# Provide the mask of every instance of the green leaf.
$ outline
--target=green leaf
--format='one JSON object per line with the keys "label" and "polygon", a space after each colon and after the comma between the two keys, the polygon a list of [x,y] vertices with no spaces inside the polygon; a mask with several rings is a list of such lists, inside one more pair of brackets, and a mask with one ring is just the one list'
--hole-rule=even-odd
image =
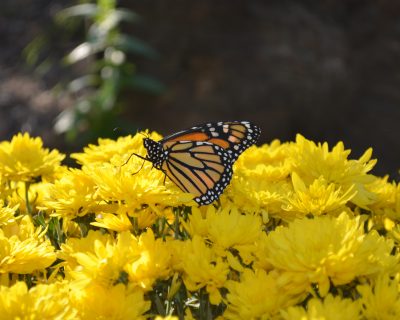
{"label": "green leaf", "polygon": [[69,7],[58,12],[55,17],[55,20],[60,23],[64,22],[67,19],[73,17],[91,17],[95,16],[98,12],[98,6],[94,4],[88,4],[82,4]]}
{"label": "green leaf", "polygon": [[120,25],[121,21],[125,21],[132,22],[138,20],[138,16],[133,13],[134,12],[130,12],[127,10],[124,11],[120,10],[112,10],[114,11],[107,12],[102,19],[98,19],[97,23],[98,23],[99,28],[101,28],[102,32],[106,33],[116,28]]}
{"label": "green leaf", "polygon": [[133,22],[137,22],[141,21],[141,19],[139,15],[134,12],[130,10],[121,8],[122,9],[117,9],[115,10],[115,14],[118,16],[120,21]]}
{"label": "green leaf", "polygon": [[43,212],[41,211],[39,211],[38,214],[33,217],[33,220],[35,224],[35,226],[39,226],[40,225],[44,230],[47,227]]}
{"label": "green leaf", "polygon": [[99,84],[99,75],[89,74],[72,80],[68,85],[68,88],[70,92],[76,93],[86,88]]}
{"label": "green leaf", "polygon": [[127,52],[129,52],[140,55],[150,58],[154,59],[159,58],[159,54],[152,48],[144,42],[136,37],[124,35],[119,35],[119,36],[115,38],[113,42],[116,47],[121,50]]}
{"label": "green leaf", "polygon": [[24,56],[27,63],[31,66],[35,65],[39,60],[39,57],[42,52],[45,48],[47,48],[48,41],[47,37],[43,35],[39,35],[30,42],[23,50],[23,56]]}
{"label": "green leaf", "polygon": [[162,93],[164,92],[166,88],[165,87],[162,83],[155,79],[149,76],[143,75],[134,75],[136,76],[132,77],[123,80],[123,85],[130,87],[132,87],[139,91],[142,91],[148,93],[157,95]]}
{"label": "green leaf", "polygon": [[84,42],[75,48],[66,56],[65,61],[68,64],[73,64],[86,58],[96,53],[101,52],[104,48],[104,44],[100,42]]}

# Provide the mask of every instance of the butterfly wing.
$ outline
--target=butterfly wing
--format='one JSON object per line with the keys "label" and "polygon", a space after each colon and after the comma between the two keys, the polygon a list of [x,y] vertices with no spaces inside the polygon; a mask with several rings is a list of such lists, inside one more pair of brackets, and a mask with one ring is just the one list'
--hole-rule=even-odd
{"label": "butterfly wing", "polygon": [[166,137],[161,142],[166,150],[176,142],[181,141],[199,141],[208,142],[218,146],[226,150],[231,156],[231,161],[235,161],[242,152],[257,141],[260,135],[261,131],[259,127],[247,121],[228,121],[224,122],[208,123],[200,126],[196,126],[186,130],[181,131]]}
{"label": "butterfly wing", "polygon": [[165,173],[182,191],[191,193],[195,195],[195,201],[201,205],[209,204],[218,198],[230,181],[232,176],[232,166],[231,155],[223,148],[213,143],[200,141],[175,141],[168,149],[168,157],[163,163],[161,168]]}
{"label": "butterfly wing", "polygon": [[224,122],[208,123],[175,133],[157,142],[145,138],[144,144],[148,152],[147,160],[151,161],[156,168],[160,169],[182,190],[195,195],[195,201],[201,205],[209,204],[218,198],[229,183],[232,176],[232,164],[243,151],[256,142],[260,134],[260,128],[247,121],[228,121]]}

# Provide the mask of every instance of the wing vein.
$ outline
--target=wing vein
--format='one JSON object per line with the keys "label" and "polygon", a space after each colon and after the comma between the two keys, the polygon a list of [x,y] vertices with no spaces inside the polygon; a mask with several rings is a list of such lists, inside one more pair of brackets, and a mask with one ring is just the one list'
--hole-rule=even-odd
{"label": "wing vein", "polygon": [[[185,173],[178,167],[172,163],[170,162],[167,163],[174,167],[176,171],[177,171],[190,183],[197,189],[200,194],[204,194],[203,193],[198,185],[193,182],[187,174]],[[191,173],[197,177],[203,184],[206,188],[207,190],[207,187],[199,176],[184,163],[178,160],[173,159],[175,160],[173,161],[179,162],[185,167],[189,169]],[[186,188],[185,186],[185,190],[189,190]],[[183,182],[182,185],[184,185]],[[179,179],[178,180],[179,182]]]}
{"label": "wing vein", "polygon": [[[222,173],[212,167],[207,165],[207,162],[210,162],[218,164],[222,166],[223,167],[222,163],[221,162],[217,162],[201,159],[196,158],[204,164],[204,168],[199,168],[187,165],[186,163],[176,158],[174,158],[172,159],[176,162],[178,162],[183,166],[187,168],[192,172],[195,174],[194,170],[204,171],[208,169],[212,170],[219,174],[221,174]],[[196,177],[200,179],[201,181],[201,179],[196,173]],[[194,169],[191,169],[192,168]]]}
{"label": "wing vein", "polygon": [[[176,176],[171,168],[172,164],[167,161],[166,163],[170,174],[172,175],[174,179],[170,179],[172,180],[183,190],[187,192],[189,192],[189,191],[179,178]],[[180,171],[174,168],[173,169],[178,171],[181,175],[182,173]],[[186,179],[185,175],[184,178]],[[168,174],[167,175],[168,177]]]}

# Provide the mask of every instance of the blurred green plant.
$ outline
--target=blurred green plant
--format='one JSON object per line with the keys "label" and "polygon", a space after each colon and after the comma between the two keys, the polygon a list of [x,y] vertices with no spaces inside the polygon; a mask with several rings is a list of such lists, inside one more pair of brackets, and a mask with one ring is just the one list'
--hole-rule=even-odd
{"label": "blurred green plant", "polygon": [[[120,98],[122,91],[131,88],[153,94],[160,94],[164,89],[163,85],[152,77],[138,74],[136,66],[128,57],[133,56],[140,56],[153,59],[158,57],[157,52],[141,40],[131,35],[124,34],[121,30],[121,23],[136,23],[140,21],[140,17],[131,10],[119,8],[116,0],[98,0],[92,3],[83,3],[66,8],[58,12],[55,17],[58,27],[64,28],[66,33],[73,26],[79,26],[84,28],[84,41],[67,54],[63,61],[65,65],[80,71],[80,75],[67,84],[66,89],[77,100],[73,107],[65,110],[59,115],[55,123],[54,128],[57,133],[65,134],[67,141],[75,141],[78,137],[81,143],[86,143],[108,132],[112,132],[112,128],[117,127],[123,130],[129,126],[118,119],[117,116],[124,106]],[[31,64],[37,60],[38,47],[45,45],[44,37],[39,37],[27,47],[26,54],[27,61]]]}

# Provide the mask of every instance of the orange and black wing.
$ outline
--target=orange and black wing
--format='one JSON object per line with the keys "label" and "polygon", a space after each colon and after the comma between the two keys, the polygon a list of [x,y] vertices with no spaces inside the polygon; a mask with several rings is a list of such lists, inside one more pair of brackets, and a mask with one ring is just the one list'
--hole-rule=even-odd
{"label": "orange and black wing", "polygon": [[195,195],[195,201],[201,205],[208,204],[219,198],[220,195],[229,183],[232,176],[232,166],[231,155],[223,148],[213,143],[200,141],[172,141],[168,149],[168,156],[162,164],[161,169],[182,191],[191,193]]}
{"label": "orange and black wing", "polygon": [[208,123],[203,125],[190,128],[176,133],[166,137],[159,142],[164,145],[164,149],[169,149],[175,142],[190,141],[199,141],[211,143],[224,149],[231,155],[230,160],[234,162],[242,152],[257,141],[260,135],[261,131],[259,127],[247,121],[228,121],[224,122]]}
{"label": "orange and black wing", "polygon": [[224,122],[209,123],[172,134],[157,142],[148,138],[144,138],[144,145],[148,153],[145,160],[151,161],[156,168],[161,170],[182,190],[195,195],[195,201],[201,205],[209,204],[218,198],[229,183],[232,176],[232,166],[234,162],[241,153],[257,141],[261,128],[247,121],[228,121]]}

